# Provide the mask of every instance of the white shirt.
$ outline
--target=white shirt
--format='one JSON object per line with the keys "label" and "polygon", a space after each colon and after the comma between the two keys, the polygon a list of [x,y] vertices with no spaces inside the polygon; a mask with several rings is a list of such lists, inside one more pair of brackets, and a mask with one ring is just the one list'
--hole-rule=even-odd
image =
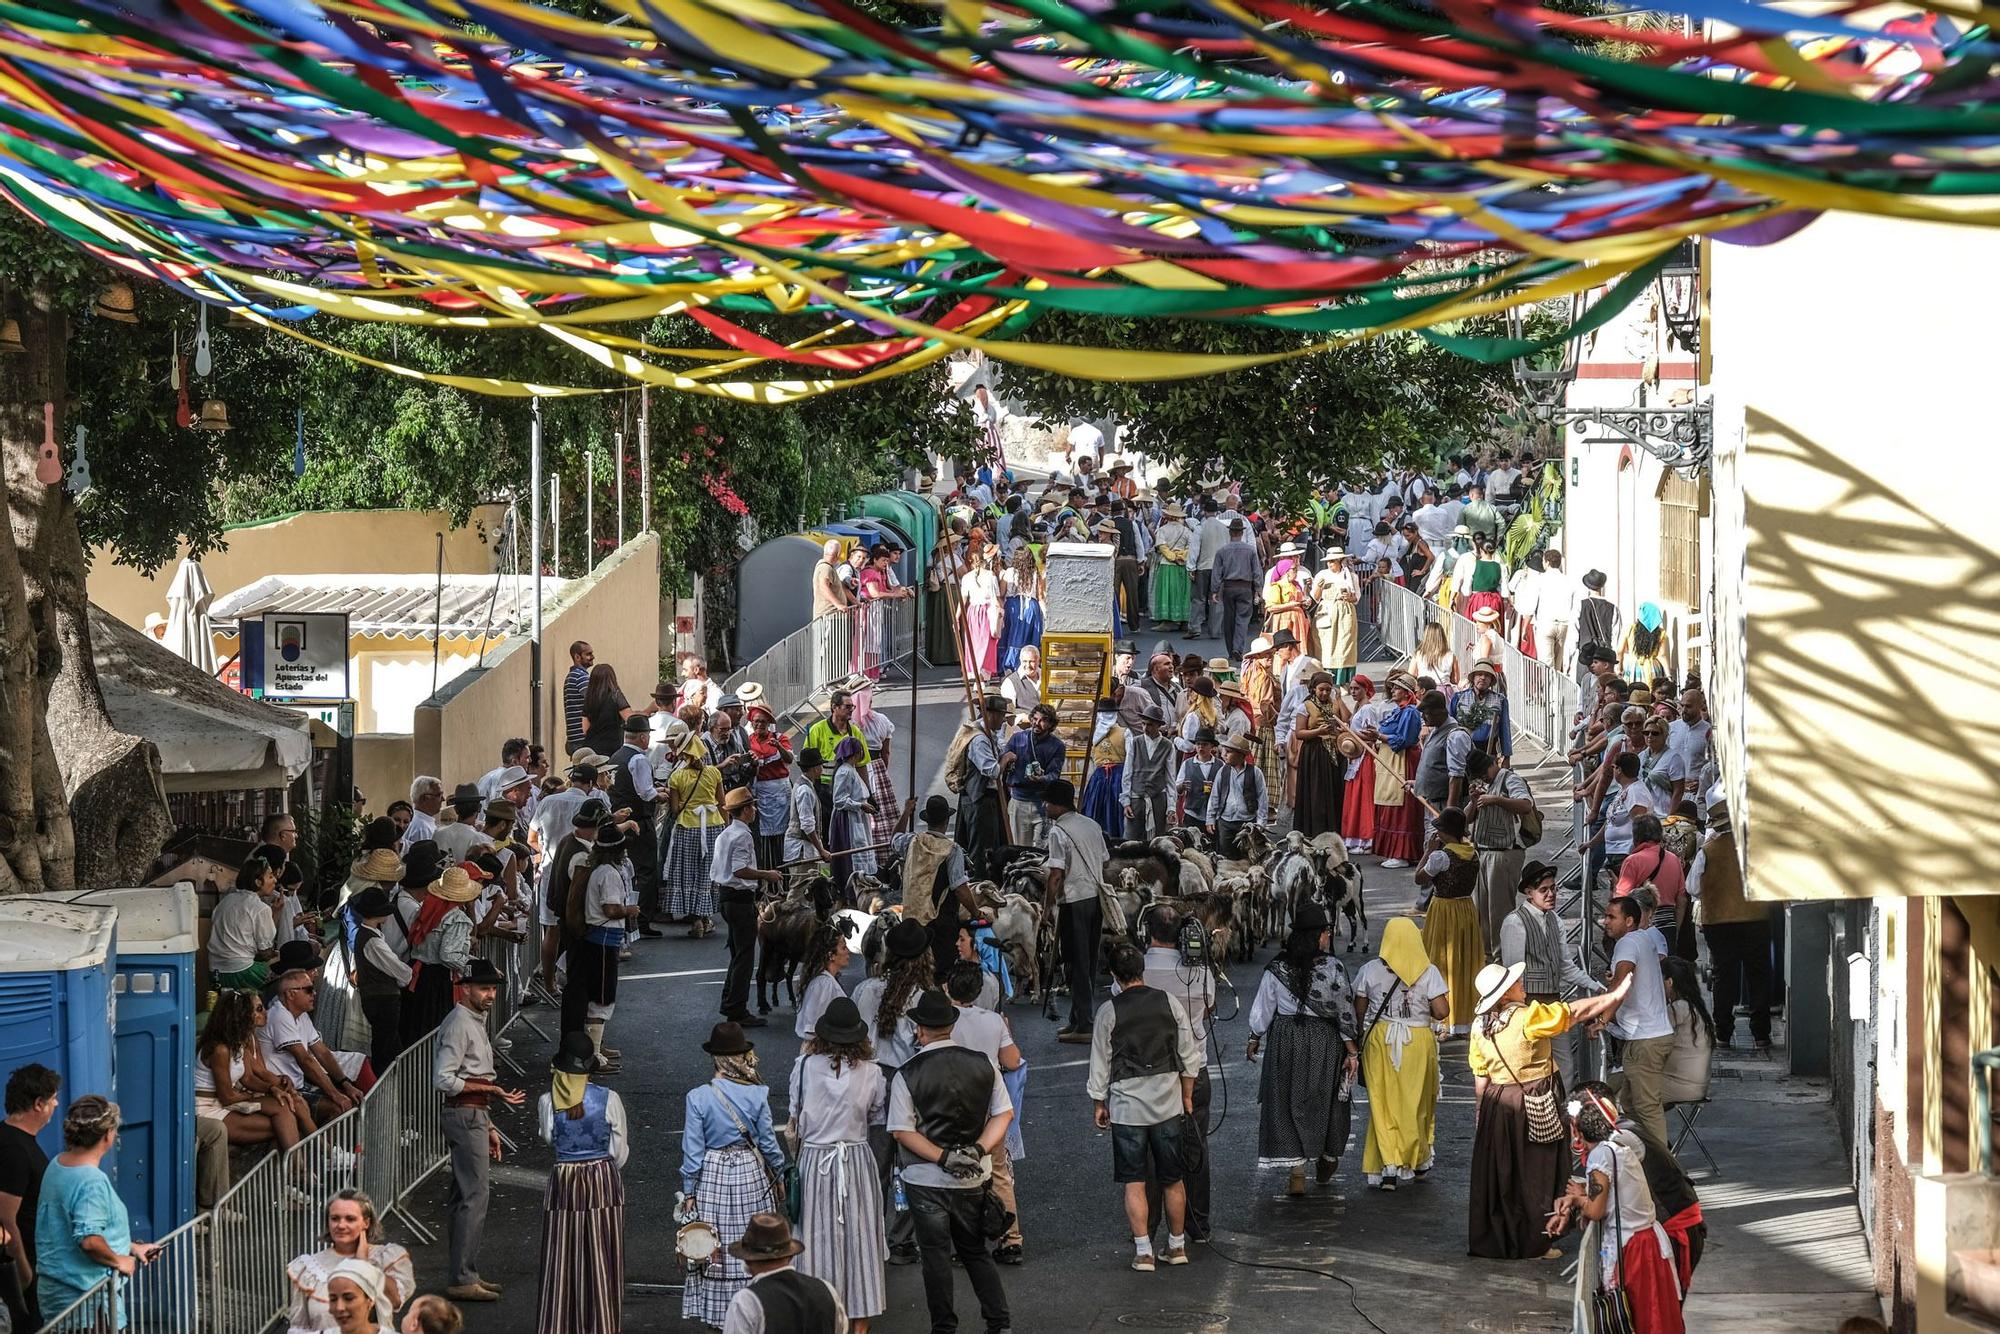
{"label": "white shirt", "polygon": [[997,1072],[1001,1069],[1000,1054],[1003,1049],[1016,1045],[1005,1017],[993,1011],[979,1008],[976,1001],[972,1006],[957,1006],[958,1015],[952,1031],[952,1040],[955,1045],[978,1051],[987,1056]]}
{"label": "white shirt", "polygon": [[234,973],[251,968],[258,954],[275,948],[277,937],[276,922],[270,906],[252,891],[232,889],[223,895],[212,912],[209,945],[211,973]]}
{"label": "white shirt", "polygon": [[756,867],[753,827],[739,819],[730,819],[717,841],[711,861],[709,874],[711,883],[721,887],[742,890],[753,890],[756,883],[740,875],[741,871]]}
{"label": "white shirt", "polygon": [[[956,1189],[976,1189],[984,1183],[985,1175],[971,1180],[961,1180],[952,1176],[935,1163],[913,1161],[903,1169],[904,1181],[910,1185]],[[887,1128],[890,1132],[918,1130],[918,1126],[907,1084],[899,1072],[891,1083],[887,1115]],[[987,1119],[1009,1113],[1014,1109],[997,1069],[992,1074],[992,1090],[988,1100]],[[942,1045],[958,1045],[947,1040],[927,1045],[923,1050]]]}
{"label": "white shirt", "polygon": [[1068,436],[1068,442],[1074,456],[1095,456],[1101,448],[1104,440],[1102,430],[1087,422],[1078,422],[1071,425]]}
{"label": "white shirt", "polygon": [[[818,827],[819,808],[817,795],[809,783],[801,782],[794,785],[789,795],[791,813],[788,820],[782,851],[783,860],[789,863],[800,861],[814,854],[814,846],[803,834],[809,831],[816,832]],[[796,835],[791,831],[795,828],[801,832]]]}
{"label": "white shirt", "polygon": [[303,1074],[301,1067],[287,1049],[295,1045],[310,1049],[323,1040],[309,1014],[294,1014],[280,1001],[275,999],[268,1005],[266,1025],[257,1032],[260,1050],[266,1065],[271,1072],[289,1079],[300,1089],[309,1090],[313,1087]]}
{"label": "white shirt", "polygon": [[539,804],[530,826],[536,844],[545,854],[550,853],[559,842],[573,830],[573,815],[594,792],[572,786],[549,795]]}
{"label": "white shirt", "polygon": [[1639,752],[1642,779],[1650,793],[1647,804],[1655,816],[1664,817],[1672,812],[1671,798],[1674,784],[1690,777],[1683,757],[1670,746],[1656,756],[1643,747]]}
{"label": "white shirt", "polygon": [[492,840],[478,829],[476,815],[473,820],[459,822],[439,827],[432,838],[445,856],[447,867],[468,859],[474,847],[490,844]]}
{"label": "white shirt", "polygon": [[1419,507],[1412,516],[1421,537],[1436,550],[1447,543],[1454,525],[1450,516],[1443,506],[1433,504]]}
{"label": "white shirt", "polygon": [[1637,810],[1650,809],[1651,791],[1645,784],[1635,779],[1629,786],[1614,778],[1605,805],[1605,827],[1604,848],[1607,854],[1627,854],[1632,849],[1632,821]]}
{"label": "white shirt", "polygon": [[1205,1066],[1206,1045],[1215,997],[1214,973],[1208,968],[1190,968],[1181,963],[1178,950],[1172,947],[1148,946],[1144,956],[1146,986],[1164,991],[1179,1002],[1188,1021],[1196,1046],[1195,1059],[1188,1072],[1194,1074]]}
{"label": "white shirt", "polygon": [[916,997],[913,993],[906,1003],[905,1013],[898,1018],[890,1034],[883,1036],[877,1024],[888,984],[883,977],[865,979],[856,989],[853,996],[856,1007],[874,1045],[878,1063],[891,1068],[899,1067],[915,1054],[917,1039],[916,1029],[907,1012],[907,1006],[915,1003]]}
{"label": "white shirt", "polygon": [[1609,1026],[1614,1035],[1628,1042],[1673,1035],[1673,1026],[1664,992],[1657,937],[1645,930],[1634,930],[1619,938],[1612,954],[1612,973],[1615,978],[1620,964],[1633,965],[1632,984]]}
{"label": "white shirt", "polygon": [[1529,566],[1523,565],[1512,573],[1506,587],[1507,600],[1518,616],[1531,622],[1538,612],[1542,576]]}
{"label": "white shirt", "polygon": [[795,1036],[804,1041],[814,1036],[817,1023],[827,1007],[835,999],[846,994],[838,978],[826,971],[821,971],[808,982],[798,1004],[795,1022]]}
{"label": "white shirt", "polygon": [[1185,1009],[1179,1000],[1169,994],[1168,1001],[1176,1027],[1176,1069],[1112,1080],[1111,1074],[1117,1007],[1109,1000],[1100,1005],[1094,1019],[1086,1093],[1093,1101],[1106,1103],[1110,1120],[1116,1125],[1149,1126],[1172,1121],[1183,1114],[1184,1104],[1181,1094],[1181,1079],[1193,1077],[1200,1069],[1199,1055]]}
{"label": "white shirt", "polygon": [[413,811],[411,821],[404,833],[401,846],[405,851],[410,846],[418,842],[433,839],[437,828],[435,816],[419,809]]}
{"label": "white shirt", "polygon": [[888,1080],[880,1065],[872,1061],[844,1065],[836,1074],[830,1058],[824,1055],[801,1056],[792,1064],[789,1093],[794,1122],[803,1144],[818,1145],[866,1143],[871,1125],[881,1125],[887,1117]]}
{"label": "white shirt", "polygon": [[1545,567],[1538,582],[1537,619],[1549,624],[1574,624],[1578,585],[1566,570],[1549,569]]}
{"label": "white shirt", "polygon": [[1029,675],[1023,668],[1005,676],[999,693],[1017,710],[1030,709],[1036,704],[1043,702],[1042,685],[1039,677]]}
{"label": "white shirt", "polygon": [[[751,1279],[748,1285],[734,1295],[726,1312],[721,1334],[764,1334],[765,1324],[762,1305],[754,1292],[755,1285],[763,1275]],[[835,1323],[829,1334],[847,1334],[850,1324],[838,1290],[828,1284],[828,1289],[832,1296],[835,1312]],[[788,1264],[783,1268],[791,1270],[794,1266]],[[775,1269],[769,1273],[783,1272]]]}
{"label": "white shirt", "polygon": [[[1527,929],[1525,921],[1515,913],[1509,913],[1502,922],[1499,934],[1499,962],[1509,966],[1527,961]],[[1561,982],[1584,993],[1593,994],[1605,989],[1580,966],[1566,944],[1559,943]],[[1517,906],[1517,912],[1553,918],[1555,913],[1545,913],[1524,899]],[[1558,934],[1560,943],[1562,923],[1557,919]]]}
{"label": "white shirt", "polygon": [[1693,779],[1701,770],[1706,760],[1712,723],[1708,718],[1691,725],[1677,718],[1670,725],[1667,745],[1680,757],[1684,768],[1683,777]]}
{"label": "white shirt", "polygon": [[1094,822],[1073,811],[1050,825],[1046,863],[1048,868],[1065,870],[1062,901],[1069,904],[1097,899],[1108,854],[1101,829]]}
{"label": "white shirt", "polygon": [[[1613,1208],[1607,1212],[1600,1235],[1600,1263],[1604,1276],[1615,1276],[1617,1263],[1630,1240],[1656,1227],[1655,1206],[1643,1172],[1644,1141],[1634,1133],[1621,1129],[1610,1140],[1592,1147],[1586,1162],[1586,1173],[1602,1173],[1615,1188],[1611,1191]],[[1659,1238],[1664,1259],[1671,1256],[1670,1243],[1663,1235]]]}

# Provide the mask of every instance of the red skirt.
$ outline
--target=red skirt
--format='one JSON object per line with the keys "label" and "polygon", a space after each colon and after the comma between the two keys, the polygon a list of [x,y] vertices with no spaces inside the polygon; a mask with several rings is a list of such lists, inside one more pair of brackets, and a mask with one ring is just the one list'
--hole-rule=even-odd
{"label": "red skirt", "polygon": [[1348,778],[1344,786],[1341,828],[1345,840],[1359,851],[1368,851],[1375,836],[1376,826],[1376,810],[1373,799],[1376,762],[1365,754],[1353,777]]}
{"label": "red skirt", "polygon": [[1498,592],[1474,592],[1467,596],[1464,614],[1468,619],[1476,619],[1476,613],[1483,608],[1490,607],[1504,615],[1504,596]]}
{"label": "red skirt", "polygon": [[1532,621],[1524,617],[1520,620],[1517,646],[1524,655],[1532,659],[1538,657]]}
{"label": "red skirt", "polygon": [[1414,747],[1403,753],[1405,784],[1405,800],[1398,806],[1375,805],[1374,853],[1386,859],[1399,859],[1413,864],[1421,857],[1423,811],[1415,796],[1413,784],[1419,753]]}
{"label": "red skirt", "polygon": [[1637,1334],[1686,1334],[1680,1298],[1671,1262],[1660,1254],[1659,1239],[1650,1228],[1631,1237],[1623,1248],[1619,1276],[1631,1302]]}

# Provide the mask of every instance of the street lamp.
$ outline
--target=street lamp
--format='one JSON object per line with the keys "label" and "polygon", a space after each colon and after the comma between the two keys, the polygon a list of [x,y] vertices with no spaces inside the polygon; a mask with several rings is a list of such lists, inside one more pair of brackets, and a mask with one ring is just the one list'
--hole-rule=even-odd
{"label": "street lamp", "polygon": [[[1566,404],[1567,390],[1577,377],[1583,336],[1574,334],[1555,347],[1512,360],[1513,376],[1536,419],[1549,425],[1565,425],[1579,434],[1594,426],[1647,452],[1671,469],[1689,474],[1706,468],[1712,452],[1712,413],[1710,402],[1652,407],[1643,402],[1644,385],[1638,389],[1642,400],[1624,408],[1571,408]],[[1690,350],[1699,323],[1699,287],[1691,248],[1679,270],[1671,263],[1662,276],[1662,310],[1679,312],[1665,315],[1671,337]],[[1534,335],[1534,312],[1539,311],[1564,320],[1566,328],[1574,328],[1587,308],[1580,295],[1559,300],[1507,311],[1509,335],[1520,340]],[[1679,272],[1670,306],[1664,274]],[[1674,333],[1676,318],[1686,320],[1686,334]]]}
{"label": "street lamp", "polygon": [[1657,278],[1660,308],[1667,335],[1672,342],[1691,355],[1699,354],[1700,298],[1697,240],[1688,236],[1677,245],[1666,267],[1662,269]]}

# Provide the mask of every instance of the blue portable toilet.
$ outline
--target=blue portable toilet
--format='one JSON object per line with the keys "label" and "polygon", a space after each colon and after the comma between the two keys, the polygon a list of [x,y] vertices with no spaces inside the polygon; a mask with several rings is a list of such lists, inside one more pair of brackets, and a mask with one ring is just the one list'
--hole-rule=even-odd
{"label": "blue portable toilet", "polygon": [[195,1040],[195,969],[198,911],[193,884],[182,882],[171,886],[111,889],[82,895],[37,896],[42,900],[116,911],[111,983],[114,1023],[116,1094],[122,1117],[117,1146],[104,1163],[129,1211],[135,1237],[160,1238],[194,1215],[194,1113],[192,1076]]}
{"label": "blue portable toilet", "polygon": [[37,1063],[55,1070],[61,1079],[57,1116],[37,1139],[51,1157],[62,1151],[61,1119],[73,1099],[93,1093],[115,1095],[112,976],[114,971],[115,913],[109,908],[73,906],[30,897],[0,898],[0,1081],[24,1064]]}

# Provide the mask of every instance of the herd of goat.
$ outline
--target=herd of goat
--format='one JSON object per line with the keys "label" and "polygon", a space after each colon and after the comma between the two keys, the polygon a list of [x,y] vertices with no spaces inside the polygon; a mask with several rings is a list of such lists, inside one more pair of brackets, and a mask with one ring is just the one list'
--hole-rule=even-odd
{"label": "herd of goat", "polygon": [[[1240,860],[1216,857],[1199,828],[1183,825],[1147,842],[1129,841],[1112,844],[1104,881],[1121,906],[1127,936],[1138,942],[1150,907],[1165,904],[1203,923],[1217,970],[1227,958],[1249,961],[1257,948],[1284,941],[1297,905],[1312,900],[1333,920],[1345,916],[1349,952],[1365,939],[1368,926],[1360,869],[1336,832],[1309,839],[1296,831],[1275,839],[1266,828],[1253,826],[1244,832]],[[1039,848],[1006,848],[998,880],[975,881],[973,889],[1009,962],[1015,999],[1049,1000],[1056,924],[1042,913],[1046,868]],[[781,982],[794,1004],[802,980],[794,977],[820,921],[805,881],[761,901],[758,918],[759,956],[756,971],[759,1010],[768,1014]],[[838,909],[872,976],[882,970],[884,933],[902,911],[898,864],[888,861],[878,877],[856,873],[849,883],[859,908]]]}

